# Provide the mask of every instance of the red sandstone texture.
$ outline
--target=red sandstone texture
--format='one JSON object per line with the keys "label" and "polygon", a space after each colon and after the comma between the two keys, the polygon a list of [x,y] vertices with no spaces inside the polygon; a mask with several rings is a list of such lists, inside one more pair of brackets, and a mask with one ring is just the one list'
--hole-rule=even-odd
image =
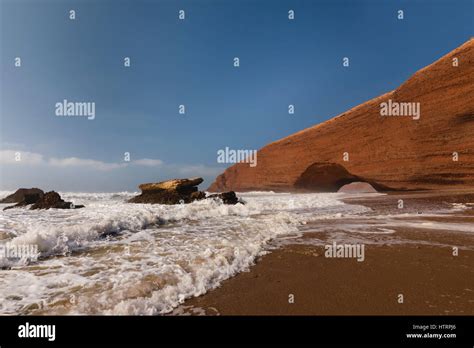
{"label": "red sandstone texture", "polygon": [[[258,151],[258,165],[252,168],[246,163],[235,164],[219,175],[210,187],[209,191],[239,191],[262,190],[287,191],[303,190],[318,191],[337,191],[338,187],[353,181],[367,181],[379,190],[387,189],[402,190],[459,188],[474,187],[474,40],[473,38],[432,64],[418,71],[398,88],[353,108],[332,119],[269,144]],[[394,102],[420,102],[420,119],[415,120],[411,117],[380,116],[381,104],[390,99]],[[453,152],[458,153],[458,161],[453,161]],[[458,58],[458,66],[453,66],[453,58]],[[344,153],[348,154],[348,161],[344,161]]]}

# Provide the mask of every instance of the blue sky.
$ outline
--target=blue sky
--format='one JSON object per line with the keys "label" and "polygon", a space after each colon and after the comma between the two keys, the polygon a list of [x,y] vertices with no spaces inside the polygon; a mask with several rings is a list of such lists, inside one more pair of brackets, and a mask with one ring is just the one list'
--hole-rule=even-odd
{"label": "blue sky", "polygon": [[[65,191],[112,191],[135,190],[139,183],[188,176],[204,176],[206,188],[226,166],[216,162],[218,149],[259,149],[267,143],[326,120],[352,107],[397,87],[412,74],[468,40],[472,35],[473,0],[393,1],[242,0],[90,1],[1,0],[1,132],[1,163],[0,190],[34,186]],[[55,103],[63,100],[96,102],[95,120],[78,117],[59,117],[55,115]],[[123,57],[131,57],[131,68],[123,67]],[[350,57],[350,67],[342,67],[342,57]],[[288,115],[288,104],[295,104],[295,115]],[[186,115],[177,113],[180,103],[186,106]],[[21,162],[11,160],[16,152],[22,152]],[[240,68],[233,67],[233,57],[240,57]],[[15,57],[22,58],[22,67],[14,67]],[[76,10],[76,20],[69,20],[70,9]],[[295,10],[295,20],[288,20],[289,9]],[[131,162],[123,162],[125,151],[131,154]],[[181,9],[186,12],[186,20],[177,19]],[[404,10],[404,20],[398,20],[396,12]]]}

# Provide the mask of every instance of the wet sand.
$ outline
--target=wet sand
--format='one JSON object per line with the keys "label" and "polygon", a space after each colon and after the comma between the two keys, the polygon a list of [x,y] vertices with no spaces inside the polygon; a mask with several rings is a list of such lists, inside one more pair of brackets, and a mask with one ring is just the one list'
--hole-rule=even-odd
{"label": "wet sand", "polygon": [[[391,236],[407,243],[381,245],[365,244],[365,260],[359,263],[355,258],[326,258],[324,246],[311,241],[317,237],[318,242],[326,238],[327,244],[331,244],[331,233],[324,234],[307,232],[293,244],[286,245],[260,258],[250,270],[222,283],[220,287],[202,296],[187,300],[184,305],[176,310],[174,314],[209,315],[424,315],[474,315],[474,235],[468,232],[461,232],[398,227]],[[417,212],[421,214],[440,208],[452,207],[452,203],[474,203],[474,195],[465,192],[453,193],[442,193],[418,192],[414,193],[393,194],[366,199],[348,199],[350,203],[362,204],[372,208],[374,214],[400,213],[397,207],[398,199],[403,199],[406,212]],[[440,217],[419,217],[427,221],[474,224],[474,210],[470,209]],[[453,255],[453,247],[459,248],[457,256]]]}

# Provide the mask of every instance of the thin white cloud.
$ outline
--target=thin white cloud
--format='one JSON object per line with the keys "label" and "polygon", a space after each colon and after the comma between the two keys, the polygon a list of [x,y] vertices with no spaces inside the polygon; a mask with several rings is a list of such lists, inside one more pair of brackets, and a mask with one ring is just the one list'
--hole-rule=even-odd
{"label": "thin white cloud", "polygon": [[48,164],[59,167],[88,167],[103,171],[106,170],[111,170],[124,167],[128,165],[125,163],[109,163],[96,160],[88,159],[84,159],[73,157],[67,158],[51,158],[48,160]]}
{"label": "thin white cloud", "polygon": [[23,164],[32,165],[40,164],[44,162],[44,158],[43,155],[26,151],[12,150],[0,150],[0,164],[15,164],[19,165]]}
{"label": "thin white cloud", "polygon": [[167,173],[174,173],[173,176],[186,177],[196,176],[211,177],[216,176],[222,172],[224,168],[218,167],[213,167],[202,165],[172,164],[167,164],[159,159],[143,158],[126,162],[106,162],[98,160],[74,157],[47,157],[41,154],[32,152],[16,150],[0,150],[0,165],[10,165],[14,166],[23,165],[31,165],[40,166],[44,168],[52,167],[56,170],[60,168],[79,168],[98,171],[110,171],[128,167],[129,168],[138,166],[149,167],[151,171],[155,167],[160,167],[160,170]]}
{"label": "thin white cloud", "polygon": [[140,159],[132,161],[132,165],[133,164],[145,166],[151,166],[149,167],[159,166],[163,164],[163,161],[162,161],[158,159],[154,159],[142,158],[144,159]]}
{"label": "thin white cloud", "polygon": [[69,167],[81,167],[90,168],[102,171],[126,167],[128,163],[110,163],[97,160],[78,158],[76,157],[60,158],[55,157],[47,158],[41,154],[26,151],[16,150],[0,150],[0,164],[5,165],[11,164],[18,165],[38,165],[60,167],[66,168]]}
{"label": "thin white cloud", "polygon": [[179,174],[186,177],[191,176],[216,176],[221,173],[222,173],[223,169],[224,168],[218,167],[211,167],[203,165],[175,165],[173,166],[172,166]]}

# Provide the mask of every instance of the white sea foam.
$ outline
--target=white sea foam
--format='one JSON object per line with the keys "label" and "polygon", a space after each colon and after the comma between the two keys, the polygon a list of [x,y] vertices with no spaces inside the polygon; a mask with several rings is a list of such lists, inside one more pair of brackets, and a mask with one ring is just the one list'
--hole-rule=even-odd
{"label": "white sea foam", "polygon": [[245,205],[225,205],[217,200],[205,200],[183,205],[168,206],[124,203],[133,193],[111,193],[61,193],[62,197],[77,204],[85,204],[86,208],[74,210],[43,210],[13,209],[2,212],[0,216],[0,231],[11,237],[1,241],[18,245],[37,244],[41,257],[39,262],[27,266],[10,261],[12,269],[0,272],[0,293],[5,299],[0,305],[0,313],[79,313],[158,314],[170,311],[186,298],[199,295],[219,285],[221,281],[230,277],[252,265],[256,257],[266,252],[270,241],[277,237],[297,234],[301,225],[317,215],[354,213],[368,209],[341,203],[339,194],[308,194],[296,195],[273,193],[256,193],[244,194]]}
{"label": "white sea foam", "polygon": [[[168,206],[125,203],[134,193],[61,193],[63,198],[76,204],[84,204],[86,208],[74,210],[44,210],[12,209],[0,213],[0,243],[25,244],[37,244],[41,257],[38,262],[27,265],[10,259],[2,265],[12,269],[0,271],[0,314],[158,314],[170,312],[187,298],[200,295],[216,287],[224,280],[249,268],[258,256],[264,254],[275,247],[275,240],[288,241],[304,233],[306,223],[313,221],[310,230],[332,232],[334,240],[350,238],[386,242],[393,234],[391,223],[404,223],[394,215],[386,221],[370,216],[372,226],[366,216],[370,208],[342,203],[343,194],[294,194],[259,192],[240,194],[247,204],[226,205],[214,200],[205,200],[183,205]],[[443,228],[455,228],[445,222]]]}

